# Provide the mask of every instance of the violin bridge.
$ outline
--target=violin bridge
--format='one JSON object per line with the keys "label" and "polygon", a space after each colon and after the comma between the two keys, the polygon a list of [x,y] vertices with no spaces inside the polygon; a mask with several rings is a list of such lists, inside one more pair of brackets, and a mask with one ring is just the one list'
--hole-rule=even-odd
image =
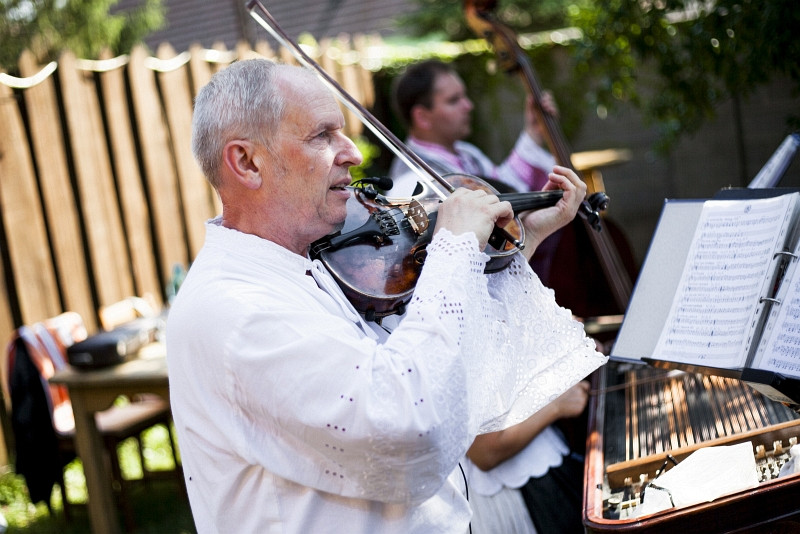
{"label": "violin bridge", "polygon": [[411,229],[418,235],[420,235],[428,229],[429,225],[429,218],[423,206],[416,200],[412,199],[406,207],[405,215]]}

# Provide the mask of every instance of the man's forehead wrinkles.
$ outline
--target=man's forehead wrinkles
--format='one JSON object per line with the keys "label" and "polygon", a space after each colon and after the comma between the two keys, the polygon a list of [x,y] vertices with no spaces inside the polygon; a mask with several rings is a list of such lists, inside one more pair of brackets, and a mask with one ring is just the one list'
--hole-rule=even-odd
{"label": "man's forehead wrinkles", "polygon": [[336,120],[325,120],[319,122],[319,128],[327,130],[334,130],[339,129],[343,127],[343,122]]}
{"label": "man's forehead wrinkles", "polygon": [[315,121],[317,128],[321,129],[330,130],[341,129],[344,125],[344,117],[339,110],[337,106],[334,109],[324,112],[317,116]]}

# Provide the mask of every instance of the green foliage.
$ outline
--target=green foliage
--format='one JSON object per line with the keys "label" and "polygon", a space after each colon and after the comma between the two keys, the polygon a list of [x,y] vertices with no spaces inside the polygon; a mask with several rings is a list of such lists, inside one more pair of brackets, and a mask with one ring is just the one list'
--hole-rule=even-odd
{"label": "green foliage", "polygon": [[[591,92],[596,103],[611,108],[622,102],[630,102],[642,109],[646,118],[657,124],[661,131],[660,148],[666,150],[684,134],[697,131],[704,121],[713,116],[717,105],[731,98],[747,97],[760,85],[779,75],[786,76],[800,87],[800,43],[795,35],[800,25],[800,13],[794,0],[718,0],[714,2],[699,3],[692,0],[673,0],[658,2],[630,2],[626,0],[584,0],[570,8],[570,22],[582,30],[585,38],[576,44],[579,70],[596,80]],[[641,73],[652,69],[656,75],[650,79],[642,78]]]}
{"label": "green foliage", "polygon": [[[418,7],[414,12],[399,18],[398,26],[408,30],[411,34],[420,36],[434,34],[451,41],[460,41],[474,36],[465,20],[463,0],[414,0]],[[521,32],[532,32],[561,27],[565,25],[566,14],[563,0],[506,0],[498,3],[492,12],[499,22]]]}
{"label": "green foliage", "polygon": [[[498,2],[493,11],[498,20],[520,34],[575,25],[584,37],[572,43],[576,63],[573,75],[580,82],[592,80],[577,97],[599,111],[612,110],[624,102],[639,107],[646,121],[655,125],[660,132],[659,149],[666,151],[684,135],[696,132],[704,122],[713,116],[721,103],[746,99],[760,86],[779,76],[787,78],[800,90],[800,40],[796,36],[800,23],[800,13],[795,0],[716,0],[710,3],[687,0],[632,1],[627,0],[507,0]],[[416,0],[418,10],[400,19],[405,33],[460,41],[473,37],[464,17],[462,0]],[[800,127],[800,116],[787,117],[787,131]],[[559,102],[576,102],[557,94]]]}
{"label": "green foliage", "polygon": [[27,491],[24,479],[16,474],[12,471],[6,468],[0,477],[0,506],[7,506],[12,504],[22,496],[27,497]]}
{"label": "green foliage", "polygon": [[[44,502],[33,504],[30,500],[24,478],[14,472],[11,466],[6,466],[0,474],[0,511],[9,524],[7,533],[46,534],[56,532],[67,534],[82,534],[90,531],[86,507],[87,498],[86,483],[80,459],[75,459],[66,467],[64,475],[71,508],[72,518],[68,523],[63,516],[63,503],[59,490],[54,486],[52,497],[54,513],[50,514]],[[186,498],[176,486],[171,476],[164,475],[132,489],[130,496],[136,517],[136,534],[160,534],[166,532],[178,534],[195,532],[190,510]],[[169,434],[166,428],[159,425],[145,431],[143,437],[145,461],[151,471],[164,471],[174,469]],[[123,476],[127,479],[140,479],[142,475],[138,446],[132,438],[123,442],[118,449]]]}
{"label": "green foliage", "polygon": [[373,144],[364,136],[357,136],[353,140],[363,157],[363,161],[361,165],[350,168],[350,173],[353,180],[355,181],[366,177],[369,170],[375,159],[380,153],[380,149],[377,145]]}
{"label": "green foliage", "polygon": [[68,49],[81,58],[96,59],[102,50],[108,49],[114,54],[126,53],[147,34],[160,28],[165,23],[165,11],[161,0],[146,0],[139,8],[122,13],[111,14],[111,9],[119,0],[0,0],[0,68],[14,73],[16,62],[23,49],[30,48],[40,62],[55,60],[61,51]]}

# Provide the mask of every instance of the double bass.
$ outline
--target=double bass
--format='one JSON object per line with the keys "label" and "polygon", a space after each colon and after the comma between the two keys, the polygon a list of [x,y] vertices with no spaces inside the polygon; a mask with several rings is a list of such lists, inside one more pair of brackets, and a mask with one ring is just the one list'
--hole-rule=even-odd
{"label": "double bass", "polygon": [[[576,220],[549,237],[538,247],[530,263],[544,284],[554,290],[556,301],[584,321],[588,332],[590,325],[608,322],[612,325],[609,330],[599,329],[591,334],[599,341],[609,344],[615,338],[620,316],[625,313],[632,291],[635,269],[632,254],[625,238],[612,222],[603,218],[603,232],[592,231],[584,222]],[[491,45],[498,59],[499,66],[507,73],[518,73],[527,91],[533,97],[535,117],[543,127],[543,132],[547,145],[558,164],[570,168],[582,177],[572,162],[571,151],[557,119],[543,108],[544,91],[530,62],[512,30],[498,21],[493,13],[496,0],[464,0],[464,11],[468,24],[473,31]],[[579,417],[557,422],[573,451],[584,451],[586,446],[588,419],[588,410]],[[543,266],[535,263],[546,254],[551,254]],[[603,321],[610,316],[611,321]]]}
{"label": "double bass", "polygon": [[[603,232],[590,231],[585,222],[575,221],[550,238],[556,241],[551,270],[539,274],[544,284],[554,289],[557,301],[578,316],[587,318],[624,313],[631,295],[635,270],[633,257],[624,236],[612,222],[604,217]],[[512,30],[500,23],[493,14],[497,2],[493,0],[464,0],[464,11],[469,26],[478,35],[490,43],[497,56],[499,65],[505,72],[518,73],[527,91],[533,98],[536,118],[543,127],[546,143],[558,164],[570,168],[581,175],[572,162],[570,149],[556,117],[546,111],[542,106],[544,94],[534,69]],[[593,268],[598,263],[601,270]]]}

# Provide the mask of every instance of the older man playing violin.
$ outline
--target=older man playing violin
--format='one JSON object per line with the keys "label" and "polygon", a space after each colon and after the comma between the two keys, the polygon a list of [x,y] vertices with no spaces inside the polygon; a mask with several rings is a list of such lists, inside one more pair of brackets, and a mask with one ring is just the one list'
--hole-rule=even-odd
{"label": "older man playing violin", "polygon": [[[193,124],[193,150],[204,172],[222,200],[222,214],[206,224],[206,243],[193,263],[169,314],[167,337],[171,398],[193,517],[199,532],[235,532],[466,533],[471,511],[458,464],[476,434],[520,422],[606,361],[567,312],[554,303],[551,292],[541,286],[522,255],[500,274],[484,275],[484,247],[493,228],[513,216],[509,205],[481,191],[458,190],[442,202],[423,270],[405,316],[378,324],[365,321],[348,302],[323,266],[308,257],[309,244],[341,227],[347,215],[349,168],[362,160],[358,150],[342,131],[344,120],[334,97],[310,70],[249,59],[219,71],[197,96]],[[532,245],[574,217],[585,190],[573,172],[557,167],[548,186],[565,191],[558,205],[522,216]]]}

